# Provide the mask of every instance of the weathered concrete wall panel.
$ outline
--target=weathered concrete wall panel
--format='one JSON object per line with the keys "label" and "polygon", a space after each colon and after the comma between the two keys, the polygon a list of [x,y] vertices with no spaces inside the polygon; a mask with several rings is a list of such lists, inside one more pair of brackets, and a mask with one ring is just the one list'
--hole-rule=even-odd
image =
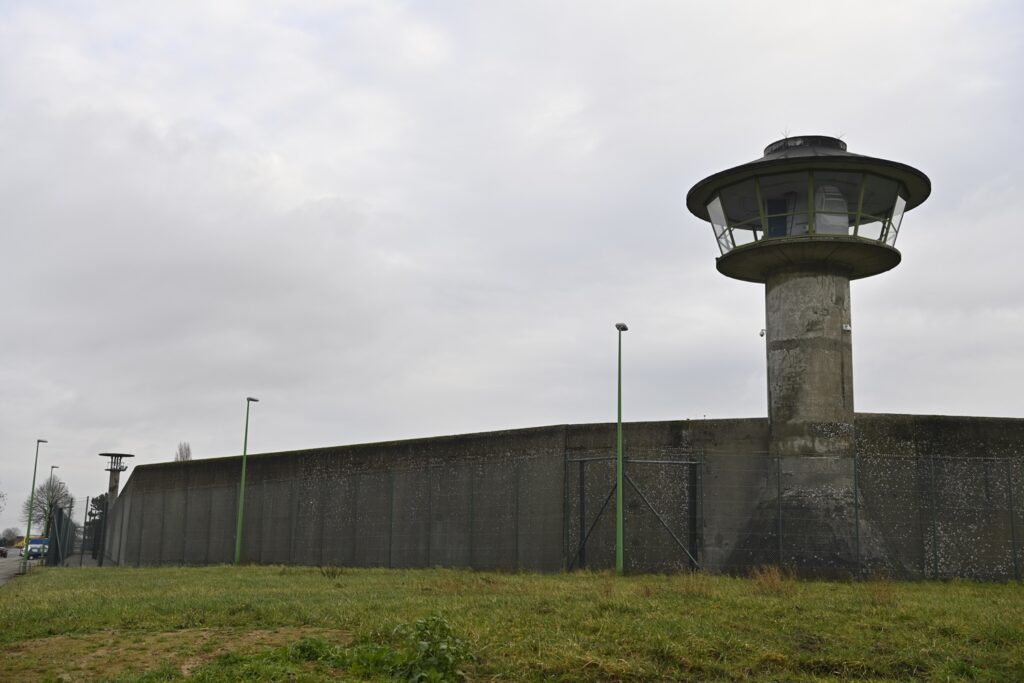
{"label": "weathered concrete wall panel", "polygon": [[470,566],[471,549],[471,473],[466,466],[442,466],[431,472],[430,491],[430,565],[435,566],[464,567]]}
{"label": "weathered concrete wall panel", "polygon": [[232,563],[234,557],[235,525],[238,497],[238,485],[230,485],[212,486],[211,495],[211,528],[208,552],[208,564]]}
{"label": "weathered concrete wall panel", "polygon": [[330,460],[325,485],[326,489],[324,511],[324,518],[322,522],[321,563],[328,566],[355,566],[356,525],[355,502],[356,497],[355,478],[351,476],[345,476],[341,467],[342,463],[337,460]]}
{"label": "weathered concrete wall panel", "polygon": [[386,470],[371,472],[360,472],[355,475],[355,562],[356,566],[386,567],[390,565],[391,529],[392,520],[391,515],[392,506],[391,493],[391,473]]}
{"label": "weathered concrete wall panel", "polygon": [[[183,492],[188,512],[186,529],[187,539],[185,545],[185,553],[184,564],[202,565],[207,564],[209,555],[208,551],[210,535],[212,492],[210,486],[202,486],[195,484]],[[134,482],[130,479],[126,488],[126,492]],[[118,505],[122,504],[118,498]]]}
{"label": "weathered concrete wall panel", "polygon": [[470,566],[481,569],[496,569],[517,567],[518,561],[518,534],[510,531],[517,525],[518,462],[491,462],[474,466],[471,481],[472,515]]}
{"label": "weathered concrete wall panel", "polygon": [[[1021,575],[1024,528],[1024,420],[861,414],[856,419],[857,457],[770,456],[767,419],[681,421],[624,425],[628,483],[625,490],[626,558],[629,571],[673,571],[690,567],[688,551],[709,571],[746,573],[755,565],[781,563],[806,574],[881,573],[902,577],[967,576],[998,578]],[[614,424],[564,426],[250,456],[242,553],[245,562],[397,567],[466,566],[487,569],[554,571],[566,566],[600,569],[614,567]],[[233,558],[240,457],[136,467],[113,509],[107,556],[122,564],[230,562]],[[588,529],[591,534],[581,554],[580,544]]]}
{"label": "weathered concrete wall panel", "polygon": [[393,488],[392,503],[393,532],[391,540],[391,566],[397,568],[413,568],[430,566],[430,470],[394,470],[392,484]]}
{"label": "weathered concrete wall panel", "polygon": [[560,458],[538,457],[520,460],[517,469],[517,519],[518,567],[535,571],[556,571],[563,566],[563,484],[564,464]]}
{"label": "weathered concrete wall panel", "polygon": [[164,525],[161,537],[160,564],[183,564],[185,545],[187,536],[186,503],[187,498],[183,493],[185,489],[183,488],[171,489],[162,492],[162,514]]}

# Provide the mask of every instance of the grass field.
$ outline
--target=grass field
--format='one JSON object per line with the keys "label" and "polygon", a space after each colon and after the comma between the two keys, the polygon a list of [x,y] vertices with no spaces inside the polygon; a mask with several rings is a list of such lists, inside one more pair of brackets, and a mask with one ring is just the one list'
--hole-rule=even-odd
{"label": "grass field", "polygon": [[769,569],[750,579],[693,575],[618,577],[592,573],[549,575],[480,573],[469,571],[217,566],[201,568],[104,569],[41,569],[0,588],[1,642],[5,659],[0,678],[17,673],[16,680],[212,681],[431,680],[794,680],[1024,680],[1024,587],[1016,584],[795,581]]}

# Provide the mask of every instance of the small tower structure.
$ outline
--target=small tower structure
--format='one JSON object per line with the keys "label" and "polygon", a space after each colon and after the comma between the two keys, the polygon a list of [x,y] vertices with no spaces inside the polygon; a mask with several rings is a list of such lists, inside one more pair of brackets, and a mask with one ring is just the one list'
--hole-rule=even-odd
{"label": "small tower structure", "polygon": [[899,264],[902,256],[895,246],[905,212],[921,204],[930,194],[930,180],[920,171],[902,163],[850,153],[842,140],[824,136],[797,136],[783,139],[766,146],[762,158],[709,176],[694,185],[687,195],[687,208],[700,219],[710,222],[720,251],[716,269],[730,278],[765,284],[768,405],[773,456],[820,455],[854,455],[854,410],[850,281],[886,272]]}
{"label": "small tower structure", "polygon": [[102,533],[101,550],[98,560],[100,566],[104,565],[104,557],[112,529],[112,522],[111,513],[115,501],[118,495],[120,473],[128,469],[123,459],[134,457],[134,454],[120,453],[99,453],[100,457],[108,459],[108,466],[104,469],[109,472],[108,487],[104,524]]}

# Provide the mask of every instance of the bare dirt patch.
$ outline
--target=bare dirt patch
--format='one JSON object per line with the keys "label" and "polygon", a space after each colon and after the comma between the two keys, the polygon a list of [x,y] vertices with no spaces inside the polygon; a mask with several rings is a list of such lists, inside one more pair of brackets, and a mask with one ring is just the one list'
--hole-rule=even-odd
{"label": "bare dirt patch", "polygon": [[244,630],[232,629],[188,629],[160,632],[110,631],[78,635],[54,636],[12,644],[7,651],[9,670],[18,670],[22,680],[32,681],[50,677],[67,683],[114,678],[128,672],[140,673],[157,669],[168,664],[178,669],[186,676],[199,667],[228,652],[243,654],[276,648],[306,637],[315,636],[340,645],[349,644],[351,635],[340,630],[306,627],[282,627],[271,629]]}

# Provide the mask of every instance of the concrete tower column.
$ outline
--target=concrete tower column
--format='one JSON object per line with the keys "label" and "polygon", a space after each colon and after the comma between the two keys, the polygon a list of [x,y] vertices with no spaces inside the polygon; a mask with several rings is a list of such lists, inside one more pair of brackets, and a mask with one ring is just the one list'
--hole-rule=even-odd
{"label": "concrete tower column", "polygon": [[768,275],[765,286],[768,396],[772,454],[785,456],[802,455],[853,455],[854,416],[850,303],[850,280],[845,273],[804,266],[781,269]]}

